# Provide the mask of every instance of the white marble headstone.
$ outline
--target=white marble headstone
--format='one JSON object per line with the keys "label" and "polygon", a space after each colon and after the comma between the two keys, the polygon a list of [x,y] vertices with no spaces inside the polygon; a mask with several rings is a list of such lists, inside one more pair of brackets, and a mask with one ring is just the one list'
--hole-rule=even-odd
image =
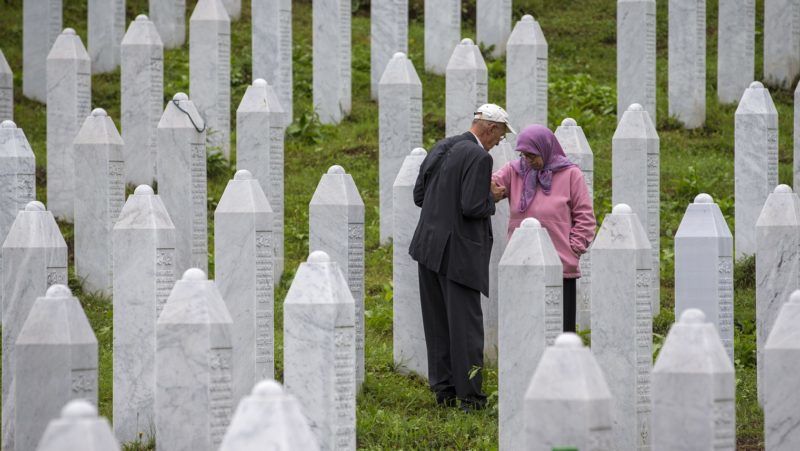
{"label": "white marble headstone", "polygon": [[444,75],[454,47],[458,44],[461,37],[461,0],[425,0],[424,5],[424,59],[425,71],[439,75]]}
{"label": "white marble headstone", "polygon": [[652,121],[656,122],[656,0],[617,0],[616,32],[617,40],[617,115],[619,121],[630,105],[636,103],[641,104],[648,113]]}
{"label": "white marble headstone", "polygon": [[371,14],[370,24],[371,30],[370,34],[371,38],[370,45],[371,57],[370,61],[371,73],[371,96],[374,100],[379,98],[379,84],[387,68],[387,64],[397,52],[408,53],[408,0],[371,0],[370,8]]}
{"label": "white marble headstone", "polygon": [[13,120],[13,112],[14,102],[13,95],[14,91],[13,82],[13,73],[7,62],[2,50],[0,50],[0,121]]}
{"label": "white marble headstone", "polygon": [[511,29],[512,0],[477,0],[476,5],[476,36],[477,42],[487,48],[494,47],[490,54],[494,59],[503,56],[506,51],[506,45]]}
{"label": "white marble headstone", "polygon": [[23,96],[43,103],[47,102],[47,88],[46,59],[54,43],[62,31],[62,0],[45,0],[33,1],[22,1],[23,9],[23,43],[22,74]]}
{"label": "white marble headstone", "polygon": [[76,399],[69,402],[62,408],[60,417],[51,420],[46,429],[36,449],[38,451],[72,451],[76,450],[91,451],[117,451],[121,449],[107,419],[99,417],[95,406],[83,399]]}
{"label": "white marble headstone", "polygon": [[350,113],[352,100],[351,71],[351,0],[315,0],[313,4],[313,101],[314,109],[323,124],[337,124]]}
{"label": "white marble headstone", "polygon": [[486,103],[488,96],[488,70],[480,51],[470,38],[465,38],[455,47],[447,64],[446,73],[446,119],[445,132],[447,137],[463,133],[470,129],[476,109]]}
{"label": "white marble headstone", "polygon": [[755,65],[755,23],[756,11],[755,0],[720,0],[718,14],[718,30],[717,97],[721,103],[737,103],[742,93],[754,79]]}
{"label": "white marble headstone", "polygon": [[[275,90],[288,122],[293,119],[293,70],[292,47],[292,0],[252,0],[251,12],[252,20],[252,79],[256,80],[260,78],[265,79]],[[237,159],[239,154],[237,141]]]}
{"label": "white marble headstone", "polygon": [[800,321],[800,291],[794,291],[782,306],[764,347],[763,360],[763,373],[764,387],[763,396],[764,430],[766,449],[778,451],[793,451],[800,448],[800,430],[796,427],[798,419],[797,407],[800,402],[800,380],[797,376],[800,372],[800,330],[797,326]]}
{"label": "white marble headstone", "polygon": [[223,0],[223,3],[227,12],[229,16],[232,21],[239,20],[241,14],[242,4],[242,0]]}
{"label": "white marble headstone", "polygon": [[791,84],[800,72],[800,22],[798,18],[800,14],[800,4],[795,0],[772,0],[764,2],[763,40],[764,44],[763,55],[763,71],[766,82],[770,85],[785,89],[791,88]]}
{"label": "white marble headstone", "polygon": [[186,0],[149,0],[149,16],[155,25],[166,49],[171,49],[181,47],[185,43],[186,27],[185,21],[186,7]]}
{"label": "white marble headstone", "polygon": [[507,45],[506,68],[506,102],[511,124],[517,131],[521,131],[525,126],[533,124],[547,125],[548,113],[548,45],[539,23],[530,15],[524,15],[511,32]]}
{"label": "white marble headstone", "polygon": [[92,73],[102,73],[113,72],[120,64],[120,46],[125,30],[126,18],[125,13],[126,0],[88,0],[88,49],[91,59]]}
{"label": "white marble headstone", "polygon": [[674,117],[687,128],[694,129],[704,125],[706,112],[706,0],[669,0],[668,75],[668,93],[669,115]]}

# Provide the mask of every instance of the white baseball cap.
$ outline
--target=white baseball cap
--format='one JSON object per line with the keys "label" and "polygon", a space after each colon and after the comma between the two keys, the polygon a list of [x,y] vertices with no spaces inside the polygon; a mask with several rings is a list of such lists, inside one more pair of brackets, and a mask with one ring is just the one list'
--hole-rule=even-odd
{"label": "white baseball cap", "polygon": [[507,131],[517,135],[517,132],[513,129],[508,120],[508,113],[501,107],[495,104],[485,104],[480,106],[474,114],[474,119],[478,119],[505,124]]}

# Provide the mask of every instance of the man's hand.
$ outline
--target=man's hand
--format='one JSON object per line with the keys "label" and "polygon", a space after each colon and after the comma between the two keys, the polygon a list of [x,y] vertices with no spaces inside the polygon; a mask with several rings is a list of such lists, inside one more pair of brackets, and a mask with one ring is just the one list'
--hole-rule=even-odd
{"label": "man's hand", "polygon": [[494,181],[490,181],[490,188],[495,202],[502,200],[506,195],[506,191],[505,187],[498,186]]}

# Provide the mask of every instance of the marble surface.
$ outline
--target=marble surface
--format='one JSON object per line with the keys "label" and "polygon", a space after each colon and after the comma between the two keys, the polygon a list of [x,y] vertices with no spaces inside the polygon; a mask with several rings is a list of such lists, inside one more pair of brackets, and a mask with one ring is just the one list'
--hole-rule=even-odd
{"label": "marble surface", "polygon": [[345,276],[355,303],[355,324],[356,358],[355,362],[357,387],[360,387],[364,379],[364,250],[365,227],[364,223],[365,207],[353,178],[341,166],[333,165],[322,177],[309,204],[309,252],[324,251],[339,267]]}
{"label": "marble surface", "polygon": [[313,2],[312,38],[313,44],[313,99],[314,109],[323,124],[337,124],[350,113],[352,100],[351,71],[351,0],[318,0]]}
{"label": "marble surface", "polygon": [[525,448],[525,431],[524,410],[525,390],[546,347],[553,345],[563,326],[562,264],[547,232],[535,218],[526,218],[509,241],[499,264],[498,284],[499,288],[497,301],[499,322],[498,327],[499,444],[501,449],[512,450]]}
{"label": "marble surface", "polygon": [[113,413],[115,434],[123,442],[130,442],[150,433],[154,426],[156,327],[157,318],[167,299],[176,279],[175,264],[175,228],[160,197],[148,185],[140,185],[127,200],[113,229],[113,268],[114,272],[113,289]]}
{"label": "marble surface", "polygon": [[633,210],[627,204],[618,204],[606,215],[590,251],[593,265],[592,292],[592,351],[608,382],[612,397],[613,443],[618,449],[633,450],[649,450],[651,438],[650,417],[650,376],[652,364],[652,262],[650,245],[644,228]]}
{"label": "marble surface", "polygon": [[149,9],[148,14],[156,27],[166,49],[180,48],[185,43],[186,29],[185,18],[186,0],[149,0]]}
{"label": "marble surface", "polygon": [[0,51],[0,121],[13,120],[13,112],[14,102],[13,95],[14,91],[13,82],[13,73],[1,49]]}
{"label": "marble surface", "polygon": [[498,58],[504,55],[506,51],[506,46],[511,30],[512,0],[477,0],[476,5],[476,39],[478,43],[483,45],[487,48],[494,46],[494,48],[489,54],[494,58]]}
{"label": "marble surface", "polygon": [[293,117],[293,71],[292,48],[292,0],[252,0],[251,12],[252,20],[252,79],[264,78],[275,90],[286,117],[290,122]]}
{"label": "marble surface", "polygon": [[617,0],[616,30],[617,42],[617,115],[619,121],[632,103],[637,103],[643,106],[650,116],[653,123],[657,123],[656,104],[656,0]]}
{"label": "marble surface", "polygon": [[13,449],[14,387],[14,344],[27,317],[37,297],[44,295],[49,286],[56,283],[67,284],[67,246],[51,213],[47,211],[41,202],[33,201],[27,204],[24,210],[19,212],[16,219],[8,233],[2,248],[2,259],[7,270],[2,273],[3,328],[2,371],[2,424],[3,450]]}
{"label": "marble surface", "polygon": [[239,20],[240,16],[241,16],[242,2],[241,0],[223,0],[223,3],[227,12],[229,16],[232,21]]}
{"label": "marble surface", "polygon": [[208,280],[206,274],[200,269],[190,268],[175,285],[157,321],[155,423],[156,440],[160,449],[180,451],[212,451],[218,448],[229,424],[233,409],[232,388],[232,319],[213,280]]}
{"label": "marble surface", "polygon": [[735,257],[740,258],[747,255],[752,255],[756,252],[755,233],[755,225],[762,208],[768,196],[778,184],[778,114],[769,92],[760,82],[752,82],[750,86],[744,93],[735,114],[734,148],[735,222]]}
{"label": "marble surface", "polygon": [[613,400],[604,375],[590,349],[584,346],[579,336],[571,333],[563,333],[556,338],[555,345],[545,349],[530,380],[524,400],[524,435],[521,439],[527,450],[549,451],[557,447],[567,445],[583,450],[613,450],[611,413]]}
{"label": "marble surface", "polygon": [[299,401],[293,396],[284,392],[279,383],[273,380],[263,380],[253,387],[251,394],[240,401],[223,440],[220,451],[259,451],[267,449],[275,451],[288,451],[299,450],[316,451],[320,449],[301,409]]}
{"label": "marble surface", "polygon": [[230,115],[231,93],[231,39],[230,20],[221,0],[199,0],[190,18],[190,60],[189,64],[190,76],[190,94],[197,109],[207,125],[206,136],[210,147],[222,153],[226,158],[230,158]]}
{"label": "marble surface", "polygon": [[379,100],[379,155],[380,215],[380,239],[382,244],[388,244],[393,238],[392,223],[393,219],[392,186],[404,161],[410,150],[422,146],[422,85],[412,62],[404,53],[398,52],[389,61],[380,80],[378,96]]}
{"label": "marble surface", "polygon": [[408,0],[372,0],[370,6],[371,15],[370,20],[370,50],[371,96],[374,101],[379,99],[379,84],[389,62],[397,52],[408,53],[408,19],[409,15]]}
{"label": "marble surface", "polygon": [[247,89],[237,111],[237,152],[236,165],[239,170],[246,169],[258,180],[272,210],[273,224],[271,230],[274,237],[273,244],[273,280],[280,281],[284,267],[284,138],[285,126],[284,119],[286,115],[279,100],[275,90],[262,79],[256,79]]}
{"label": "marble surface", "polygon": [[75,166],[74,245],[74,260],[76,276],[83,279],[84,289],[90,292],[96,291],[110,294],[113,280],[113,252],[112,233],[114,225],[125,202],[124,166],[123,153],[124,144],[113,121],[102,108],[96,108],[86,120],[74,140]]}
{"label": "marble surface", "polygon": [[284,381],[287,392],[297,398],[321,449],[326,450],[356,449],[356,373],[355,304],[340,265],[323,251],[314,251],[309,256],[307,262],[301,263],[284,301]]}
{"label": "marble surface", "polygon": [[510,122],[519,133],[526,125],[537,124],[547,125],[548,87],[548,45],[539,23],[531,15],[525,15],[515,26],[509,37],[507,45],[506,70],[506,103]]}
{"label": "marble surface", "polygon": [[170,175],[159,179],[158,192],[176,228],[176,274],[180,274],[191,266],[206,270],[208,263],[207,212],[207,189],[205,132],[198,132],[196,126],[202,130],[205,124],[193,104],[184,93],[177,93],[167,105],[158,125],[158,133],[157,173]]}
{"label": "marble surface", "polygon": [[778,451],[792,451],[800,448],[800,429],[798,425],[797,406],[800,401],[800,379],[796,378],[800,370],[800,329],[796,326],[800,320],[800,291],[794,291],[783,305],[775,321],[764,348],[763,372],[764,386],[763,399],[764,421],[764,430],[766,449]]}
{"label": "marble surface", "polygon": [[674,237],[674,255],[675,317],[679,318],[684,311],[691,308],[698,309],[703,312],[707,321],[716,327],[729,358],[733,362],[734,355],[733,298],[733,237],[719,207],[707,193],[696,196],[693,203],[689,204]]}
{"label": "marble surface", "polygon": [[480,51],[470,38],[466,38],[455,47],[447,64],[445,89],[446,97],[446,104],[445,131],[447,137],[463,133],[470,129],[474,114],[478,107],[486,103],[488,95],[488,70]]}
{"label": "marble surface", "polygon": [[444,75],[453,49],[459,42],[461,38],[461,0],[425,0],[424,5],[424,61],[425,71],[439,75]]}
{"label": "marble surface", "polygon": [[413,203],[413,190],[419,169],[427,154],[423,148],[416,148],[406,157],[393,184],[393,205],[392,216],[394,236],[392,265],[393,271],[393,360],[399,371],[416,374],[424,379],[428,378],[427,351],[423,326],[420,300],[418,274],[418,264],[409,256],[408,249],[416,229],[421,209]]}
{"label": "marble surface", "polygon": [[125,33],[126,18],[125,14],[126,0],[88,0],[88,49],[91,59],[92,73],[104,73],[113,72],[120,64],[120,44]]}
{"label": "marble surface", "polygon": [[68,451],[72,450],[97,451],[117,451],[121,449],[107,419],[98,416],[96,407],[84,399],[77,399],[69,402],[61,411],[61,416],[52,420],[47,426],[36,451]]}
{"label": "marble surface", "polygon": [[4,440],[3,449],[34,450],[50,420],[56,418],[64,405],[72,399],[83,399],[96,406],[98,397],[98,346],[96,338],[78,299],[74,297],[67,286],[58,284],[50,287],[44,296],[37,298],[17,338],[15,346],[14,395],[16,406],[13,417],[15,433],[12,448],[4,448],[12,444]]}
{"label": "marble surface", "polygon": [[720,0],[718,14],[717,85],[717,97],[721,103],[737,103],[742,93],[754,79],[755,65],[755,21],[756,11],[755,0]]}
{"label": "marble surface", "polygon": [[22,1],[23,8],[22,45],[23,50],[22,63],[22,75],[23,95],[28,98],[45,104],[48,99],[47,87],[46,60],[51,48],[62,31],[62,0],[42,0],[38,1]]}
{"label": "marble surface", "polygon": [[121,121],[122,137],[126,145],[124,150],[125,172],[125,182],[135,184],[151,184],[155,178],[155,162],[157,151],[157,128],[163,109],[163,44],[153,22],[143,15],[139,15],[131,24],[121,43]]}
{"label": "marble surface", "polygon": [[75,30],[67,27],[56,41],[47,57],[47,122],[47,192],[48,206],[56,217],[71,222],[74,217],[74,156],[73,141],[86,118],[90,114],[91,94],[91,60]]}
{"label": "marble surface", "polygon": [[668,77],[668,93],[669,115],[675,117],[685,128],[692,129],[701,127],[705,124],[706,104],[706,0],[669,0]]}
{"label": "marble surface", "polygon": [[660,351],[652,372],[652,444],[654,450],[695,449],[735,450],[736,446],[735,386],[736,382],[733,365],[713,324],[707,321],[701,310],[691,308],[683,311],[677,322],[672,325]]}
{"label": "marble surface", "polygon": [[797,18],[800,14],[800,3],[793,0],[771,0],[764,3],[764,33],[763,37],[764,47],[763,68],[764,78],[769,85],[775,86],[785,89],[790,89],[792,83],[800,72],[800,23]]}

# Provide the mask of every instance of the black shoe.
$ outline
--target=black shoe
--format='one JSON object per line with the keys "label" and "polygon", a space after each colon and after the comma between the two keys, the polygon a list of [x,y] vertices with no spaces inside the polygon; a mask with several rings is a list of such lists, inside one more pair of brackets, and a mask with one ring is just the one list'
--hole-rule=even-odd
{"label": "black shoe", "polygon": [[444,407],[455,407],[457,404],[457,398],[455,393],[449,392],[440,392],[436,394],[436,399],[437,405]]}
{"label": "black shoe", "polygon": [[483,410],[487,407],[487,403],[485,399],[479,399],[475,400],[471,399],[470,400],[460,399],[460,410],[465,413],[471,413],[475,411]]}

